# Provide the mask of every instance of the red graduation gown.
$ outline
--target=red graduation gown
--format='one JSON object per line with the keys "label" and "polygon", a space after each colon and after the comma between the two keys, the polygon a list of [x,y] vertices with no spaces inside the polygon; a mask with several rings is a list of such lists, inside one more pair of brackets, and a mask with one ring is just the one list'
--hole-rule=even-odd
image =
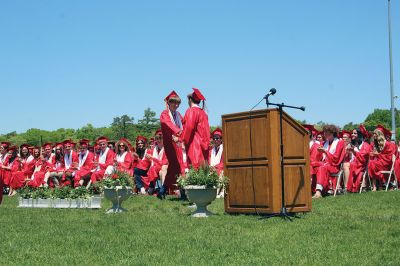
{"label": "red graduation gown", "polygon": [[18,189],[24,186],[25,182],[26,179],[30,179],[32,175],[35,168],[35,166],[36,160],[32,158],[28,163],[26,159],[21,159],[21,169],[14,172],[12,174],[10,182],[10,187],[14,189]]}
{"label": "red graduation gown", "polygon": [[332,177],[329,175],[339,172],[341,163],[343,162],[345,154],[345,144],[343,140],[338,140],[335,151],[333,154],[328,151],[331,149],[331,143],[327,152],[324,159],[325,163],[324,165],[318,168],[317,176],[317,189],[319,189],[318,186],[322,186],[323,190],[328,190],[330,183],[336,185],[336,177]]}
{"label": "red graduation gown", "polygon": [[[161,128],[163,135],[163,141],[165,153],[167,159],[169,164],[165,181],[164,186],[169,187],[176,183],[176,177],[182,174],[184,174],[185,166],[183,162],[183,152],[182,148],[173,141],[172,136],[173,135],[179,136],[181,132],[181,128],[175,125],[175,124],[171,119],[168,108],[161,113],[160,120]],[[183,121],[181,114],[177,111],[177,115],[179,116],[181,121]]]}
{"label": "red graduation gown", "polygon": [[75,172],[74,181],[74,185],[75,187],[79,186],[79,182],[81,179],[83,177],[91,175],[92,172],[91,172],[94,167],[94,153],[90,152],[88,152],[88,153],[85,160],[82,162],[80,163],[82,164],[79,168],[79,154],[78,157],[78,167]]}
{"label": "red graduation gown", "polygon": [[362,176],[364,173],[366,169],[368,163],[369,155],[372,149],[370,145],[368,143],[364,142],[363,142],[359,151],[354,154],[353,155],[354,160],[350,162],[350,172],[347,184],[347,191],[352,192],[358,192],[360,188],[360,184],[362,180]]}
{"label": "red graduation gown", "polygon": [[397,147],[388,141],[387,140],[383,149],[378,155],[371,157],[369,162],[368,165],[368,171],[369,175],[372,179],[376,179],[382,182],[386,182],[385,178],[386,177],[379,172],[382,171],[386,171],[390,170],[392,162],[392,155],[397,153]]}
{"label": "red graduation gown", "polygon": [[[142,177],[142,181],[146,189],[148,187],[150,183],[156,181],[159,177],[159,173],[163,165],[168,165],[168,160],[166,156],[165,149],[163,150],[165,151],[160,150],[160,154],[162,151],[161,158],[152,158],[152,164],[149,169],[147,173],[147,177]],[[156,148],[153,148],[153,150],[152,154],[154,154],[154,149]]]}
{"label": "red graduation gown", "polygon": [[[99,163],[99,169],[96,170],[92,173],[91,178],[92,183],[94,183],[98,181],[103,179],[105,171],[106,170],[108,166],[113,165],[115,154],[111,149],[108,149],[108,151],[106,155],[106,158],[105,163]],[[100,153],[97,157],[97,160],[98,162],[101,156]]]}
{"label": "red graduation gown", "polygon": [[[133,171],[132,170],[133,161],[134,161],[132,153],[129,151],[128,151],[125,156],[123,162],[118,162],[117,170],[122,172],[126,172],[132,175]],[[115,156],[115,160],[117,160],[117,153]]]}
{"label": "red graduation gown", "polygon": [[184,121],[185,121],[184,126],[181,137],[185,145],[187,153],[189,165],[197,169],[206,161],[208,161],[209,146],[210,138],[210,129],[208,121],[208,117],[204,110],[203,110],[197,106],[193,106],[188,109],[185,114]]}
{"label": "red graduation gown", "polygon": [[47,162],[49,161],[44,161],[40,159],[38,159],[37,161],[36,159],[35,166],[36,172],[34,172],[32,176],[32,180],[28,182],[28,186],[34,187],[38,187],[44,183],[45,173],[46,175],[46,169],[50,166],[48,166],[49,164],[52,168],[51,163]]}

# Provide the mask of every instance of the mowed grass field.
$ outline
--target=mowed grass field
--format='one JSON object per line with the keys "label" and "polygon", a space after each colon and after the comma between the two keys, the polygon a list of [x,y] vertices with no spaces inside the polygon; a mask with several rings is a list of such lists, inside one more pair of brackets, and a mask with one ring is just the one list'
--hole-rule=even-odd
{"label": "mowed grass field", "polygon": [[5,198],[0,208],[0,265],[104,265],[108,264],[151,265],[171,265],[175,264],[200,265],[296,264],[317,265],[329,264],[364,265],[400,265],[400,191],[392,191],[349,195],[313,200],[313,211],[292,222],[288,222],[280,218],[262,219],[255,215],[229,215],[224,213],[223,200],[217,200],[208,207],[215,215],[208,218],[192,218],[186,203],[171,198],[161,201],[153,197],[132,197],[122,205],[130,211],[122,214],[105,214],[105,210],[112,205],[104,199],[102,203],[103,208],[99,210],[57,209],[29,209],[17,207],[17,198]]}

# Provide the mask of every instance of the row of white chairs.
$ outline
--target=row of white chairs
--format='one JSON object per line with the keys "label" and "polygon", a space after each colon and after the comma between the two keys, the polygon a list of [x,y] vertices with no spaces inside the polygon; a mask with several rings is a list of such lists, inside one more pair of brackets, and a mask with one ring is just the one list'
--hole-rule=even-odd
{"label": "row of white chairs", "polygon": [[[394,172],[394,167],[396,159],[396,155],[392,155],[392,164],[390,170],[384,171],[380,171],[381,175],[382,174],[388,175],[388,178],[385,191],[388,191],[389,185],[393,178],[393,182],[396,189],[398,189],[398,185],[397,178]],[[343,164],[342,164],[338,173],[332,174],[331,173],[331,177],[337,177],[337,181],[336,186],[334,192],[334,197],[336,196],[337,192],[340,187],[340,184],[342,180],[344,175]],[[363,178],[361,183],[360,184],[360,188],[359,193],[362,193],[363,184],[365,184],[367,177],[370,185],[371,184],[372,184],[370,176],[368,174],[368,170],[367,168],[363,174]]]}

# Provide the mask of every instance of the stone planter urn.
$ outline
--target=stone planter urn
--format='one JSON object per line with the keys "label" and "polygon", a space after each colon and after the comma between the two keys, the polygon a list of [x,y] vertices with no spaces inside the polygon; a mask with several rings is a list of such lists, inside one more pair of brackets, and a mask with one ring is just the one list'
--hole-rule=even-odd
{"label": "stone planter urn", "polygon": [[109,188],[105,187],[104,190],[104,197],[112,202],[112,207],[105,212],[108,213],[118,213],[127,211],[127,210],[121,207],[122,202],[127,199],[129,198],[132,193],[132,188],[130,187],[126,187],[122,188],[122,186],[117,186],[114,188]]}
{"label": "stone planter urn", "polygon": [[186,186],[185,189],[187,196],[189,200],[190,201],[196,204],[197,208],[193,214],[192,213],[192,217],[207,217],[213,214],[207,210],[207,206],[214,200],[215,200],[217,193],[217,188],[207,188],[204,186],[199,186],[189,185],[191,186]]}

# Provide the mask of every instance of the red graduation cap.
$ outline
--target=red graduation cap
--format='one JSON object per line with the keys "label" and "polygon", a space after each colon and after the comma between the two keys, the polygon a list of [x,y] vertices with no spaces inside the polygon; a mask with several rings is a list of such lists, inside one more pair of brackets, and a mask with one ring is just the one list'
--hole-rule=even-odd
{"label": "red graduation cap", "polygon": [[60,142],[55,144],[56,148],[58,148],[62,149],[65,144],[63,143],[65,142]]}
{"label": "red graduation cap", "polygon": [[7,151],[9,152],[10,151],[16,151],[17,149],[18,148],[14,145],[9,147],[8,147]]}
{"label": "red graduation cap", "polygon": [[52,148],[52,143],[46,143],[41,146],[46,149],[47,148]]}
{"label": "red graduation cap", "polygon": [[163,134],[161,129],[157,129],[154,135],[156,136],[157,135],[163,135]]}
{"label": "red graduation cap", "polygon": [[378,124],[376,129],[380,130],[384,135],[387,139],[388,137],[390,138],[392,134],[390,130],[386,129],[383,125],[379,124]]}
{"label": "red graduation cap", "polygon": [[339,137],[342,138],[343,138],[344,135],[347,135],[350,139],[352,132],[347,130],[343,130],[339,133]]}
{"label": "red graduation cap", "polygon": [[316,137],[320,135],[320,137],[321,135],[324,140],[325,138],[323,132],[324,131],[316,131],[315,135]]}
{"label": "red graduation cap", "polygon": [[164,100],[164,101],[168,102],[171,98],[172,101],[172,99],[176,100],[180,100],[180,98],[178,94],[173,90],[174,91],[172,91],[168,94]]}
{"label": "red graduation cap", "polygon": [[24,147],[28,149],[29,151],[30,145],[25,143],[21,145],[20,144],[20,149],[24,148]]}
{"label": "red graduation cap", "polygon": [[147,138],[143,136],[137,136],[136,141],[137,144],[139,140],[140,142],[140,140],[146,143],[147,142]]}
{"label": "red graduation cap", "polygon": [[220,128],[216,128],[211,134],[212,136],[217,135],[221,137],[222,137],[222,130]]}
{"label": "red graduation cap", "polygon": [[9,147],[11,144],[10,142],[4,141],[2,143],[1,141],[1,146],[3,146],[5,148]]}
{"label": "red graduation cap", "polygon": [[363,135],[364,138],[370,138],[371,136],[370,132],[368,132],[363,124],[362,123],[359,127],[360,130],[362,135]]}
{"label": "red graduation cap", "polygon": [[89,144],[89,140],[87,139],[81,139],[79,142],[80,146],[87,146],[88,148]]}
{"label": "red graduation cap", "polygon": [[303,127],[309,131],[311,131],[312,135],[314,135],[319,131],[313,126],[315,125],[307,124],[302,124]]}
{"label": "red graduation cap", "polygon": [[193,91],[192,95],[191,95],[194,100],[198,102],[202,100],[204,101],[206,100],[204,96],[202,94],[199,89],[195,88],[191,88],[193,89]]}
{"label": "red graduation cap", "polygon": [[107,138],[108,137],[103,136],[99,137],[96,141],[98,143],[103,142],[107,142],[110,140]]}
{"label": "red graduation cap", "polygon": [[62,143],[64,146],[67,145],[73,146],[74,144],[72,140],[70,139],[66,139],[68,140],[64,140]]}

